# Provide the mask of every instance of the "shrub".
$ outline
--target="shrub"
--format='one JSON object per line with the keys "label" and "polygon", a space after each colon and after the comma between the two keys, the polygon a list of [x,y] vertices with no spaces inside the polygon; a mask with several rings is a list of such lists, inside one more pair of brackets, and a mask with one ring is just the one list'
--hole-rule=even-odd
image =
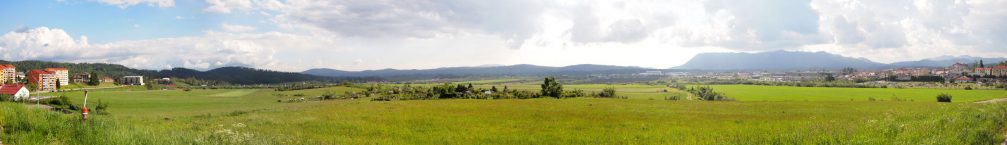
{"label": "shrub", "polygon": [[971,86],[967,86],[963,89],[968,90],[973,90],[973,88]]}
{"label": "shrub", "polygon": [[937,101],[940,102],[951,102],[952,98],[952,96],[951,95],[942,93],[937,96]]}
{"label": "shrub", "polygon": [[604,88],[602,92],[598,94],[598,97],[607,98],[612,98],[616,96],[616,92],[615,88],[609,87],[611,88]]}
{"label": "shrub", "polygon": [[697,96],[697,99],[707,101],[733,101],[734,99],[726,97],[720,93],[714,92],[713,89],[707,86],[700,86],[702,87],[688,89],[687,91]]}

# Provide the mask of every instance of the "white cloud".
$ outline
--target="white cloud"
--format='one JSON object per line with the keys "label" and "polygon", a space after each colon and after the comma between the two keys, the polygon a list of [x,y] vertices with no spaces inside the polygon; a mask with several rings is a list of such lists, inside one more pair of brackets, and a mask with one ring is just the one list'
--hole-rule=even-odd
{"label": "white cloud", "polygon": [[[279,49],[290,47],[310,50],[327,49],[334,49],[329,37],[319,36],[296,35],[287,33],[271,32],[254,34],[219,32],[207,32],[204,36],[152,39],[146,40],[124,41],[93,45],[87,43],[87,37],[82,36],[76,41],[61,29],[52,29],[44,27],[9,32],[0,37],[0,51],[4,60],[41,60],[79,62],[97,62],[121,64],[130,67],[149,69],[168,69],[162,67],[169,66],[183,67],[199,69],[207,69],[225,66],[243,66],[282,70],[295,70],[302,69],[278,64],[273,58]],[[301,51],[298,49],[283,49],[287,51]]]}
{"label": "white cloud", "polygon": [[[957,0],[892,0],[880,1],[858,0],[741,1],[719,0],[679,1],[627,0],[569,1],[527,0],[493,1],[439,0],[396,1],[390,0],[206,0],[207,6],[203,11],[226,20],[261,18],[254,26],[221,23],[218,30],[196,36],[88,44],[85,36],[75,39],[58,29],[39,28],[12,32],[0,44],[6,58],[105,62],[120,63],[143,68],[158,68],[168,66],[203,68],[238,65],[294,71],[315,67],[340,67],[352,69],[409,68],[425,68],[467,65],[527,63],[555,65],[590,63],[668,67],[684,62],[691,54],[715,51],[807,50],[823,51],[887,62],[918,59],[943,55],[969,55],[1002,56],[1007,52],[1007,18],[1006,1],[994,0],[961,1]],[[133,0],[104,2],[122,7],[143,4],[162,6],[161,2]],[[672,55],[668,62],[652,60]],[[176,15],[176,19],[195,19]],[[23,37],[38,37],[38,39],[16,39]]]}
{"label": "white cloud", "polygon": [[234,24],[222,23],[221,25],[221,29],[228,32],[245,32],[254,31],[256,27],[241,25]]}
{"label": "white cloud", "polygon": [[133,5],[141,4],[145,3],[150,6],[155,6],[163,8],[172,7],[175,5],[174,0],[97,0],[98,2],[110,5],[113,5],[123,9]]}
{"label": "white cloud", "polygon": [[252,8],[252,1],[250,0],[208,0],[204,1],[210,6],[202,10],[206,12],[223,13],[231,13],[233,9],[234,10],[248,10]]}
{"label": "white cloud", "polygon": [[885,1],[855,0],[849,1],[815,0],[811,4],[821,18],[819,22],[823,35],[829,36],[831,41],[805,47],[804,49],[819,50],[848,55],[868,58],[879,61],[888,62],[920,59],[945,55],[973,55],[1002,57],[1007,50],[1002,47],[1007,44],[1007,20],[1001,19],[1007,16],[1007,11],[1001,7],[1007,6],[1007,1],[969,1],[947,0],[895,0]]}

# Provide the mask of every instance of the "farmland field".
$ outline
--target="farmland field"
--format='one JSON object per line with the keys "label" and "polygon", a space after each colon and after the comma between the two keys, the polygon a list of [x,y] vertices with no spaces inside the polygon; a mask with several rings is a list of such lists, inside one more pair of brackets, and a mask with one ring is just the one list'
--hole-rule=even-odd
{"label": "farmland field", "polygon": [[740,101],[866,101],[870,98],[877,100],[895,100],[933,102],[938,94],[945,93],[953,96],[953,102],[972,102],[997,98],[1003,98],[1007,97],[1007,90],[974,90],[952,89],[908,89],[886,88],[835,88],[813,87],[760,86],[751,85],[712,85],[711,87],[718,92],[722,92],[729,97],[733,97]]}
{"label": "farmland field", "polygon": [[[564,85],[564,89],[578,89],[595,92],[611,86],[629,99],[582,98],[556,99],[549,98],[492,100],[456,99],[398,101],[371,101],[367,99],[279,103],[285,100],[317,96],[327,92],[361,91],[357,88],[337,87],[291,91],[276,91],[269,89],[234,89],[154,90],[116,89],[90,92],[89,102],[101,101],[110,104],[109,115],[93,115],[92,127],[78,125],[75,114],[66,115],[21,107],[17,104],[0,103],[0,124],[7,130],[0,137],[4,143],[23,144],[330,144],[993,144],[1003,141],[1004,124],[1007,119],[1007,105],[969,103],[973,101],[994,98],[1007,92],[990,90],[865,89],[777,87],[732,85],[711,86],[717,91],[739,100],[734,102],[676,101],[662,100],[665,96],[686,95],[681,91],[657,85],[614,85],[589,84],[585,85]],[[955,95],[955,103],[938,103],[932,99],[940,91]],[[867,101],[874,94],[892,94],[911,101],[893,101],[886,97],[877,97],[878,101]],[[539,86],[532,84],[506,84],[510,89],[537,90]],[[82,92],[56,93],[71,97],[74,102],[82,102]],[[24,130],[25,126],[73,131],[49,132],[45,129]],[[500,87],[505,84],[480,84],[479,88]],[[33,118],[25,118],[16,114],[32,114]],[[102,135],[80,135],[95,131]]]}

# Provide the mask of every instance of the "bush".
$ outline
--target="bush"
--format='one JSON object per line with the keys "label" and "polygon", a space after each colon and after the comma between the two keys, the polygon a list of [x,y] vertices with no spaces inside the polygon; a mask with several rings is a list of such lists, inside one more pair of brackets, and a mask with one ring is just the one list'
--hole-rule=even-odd
{"label": "bush", "polygon": [[973,90],[973,88],[971,86],[967,86],[963,89],[968,90]]}
{"label": "bush", "polygon": [[700,86],[702,87],[688,89],[687,91],[697,96],[697,99],[707,101],[733,101],[734,99],[726,97],[720,93],[714,92],[713,89],[707,86]]}
{"label": "bush", "polygon": [[951,102],[952,98],[952,96],[951,95],[942,93],[937,96],[937,101],[940,102]]}
{"label": "bush", "polygon": [[605,98],[614,98],[616,96],[616,92],[615,88],[609,87],[611,88],[604,88],[602,92],[598,94],[598,97]]}

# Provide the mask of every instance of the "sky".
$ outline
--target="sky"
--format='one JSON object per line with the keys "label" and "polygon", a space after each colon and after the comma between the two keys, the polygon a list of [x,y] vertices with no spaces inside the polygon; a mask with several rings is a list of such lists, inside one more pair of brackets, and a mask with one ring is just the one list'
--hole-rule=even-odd
{"label": "sky", "polygon": [[235,0],[0,0],[0,59],[111,63],[142,69],[165,69],[181,67],[205,70],[225,66],[240,66],[296,72],[314,68],[328,68],[344,70],[403,69],[422,69],[464,66],[530,64],[552,66],[591,64],[668,68],[683,64],[696,54],[709,52],[820,51],[886,63],[949,56],[1007,57],[1007,0],[629,0],[623,1],[587,0]]}

